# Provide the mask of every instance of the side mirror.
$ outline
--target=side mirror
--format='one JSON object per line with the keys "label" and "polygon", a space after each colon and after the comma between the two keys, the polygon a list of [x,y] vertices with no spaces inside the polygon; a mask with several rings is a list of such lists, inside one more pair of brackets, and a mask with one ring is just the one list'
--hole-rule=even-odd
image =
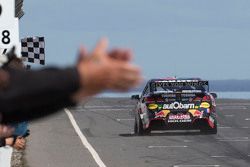
{"label": "side mirror", "polygon": [[217,94],[215,93],[211,93],[212,96],[216,99],[217,98]]}
{"label": "side mirror", "polygon": [[131,98],[133,100],[139,100],[140,99],[139,95],[132,95]]}

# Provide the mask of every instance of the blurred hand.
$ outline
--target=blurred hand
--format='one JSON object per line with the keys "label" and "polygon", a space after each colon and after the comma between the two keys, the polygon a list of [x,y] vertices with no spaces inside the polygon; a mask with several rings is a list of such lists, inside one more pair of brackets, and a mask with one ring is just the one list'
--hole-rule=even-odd
{"label": "blurred hand", "polygon": [[9,138],[5,138],[6,145],[11,146],[12,146],[13,142],[14,142],[14,138],[12,137],[7,137]]}
{"label": "blurred hand", "polygon": [[[6,72],[0,69],[0,90],[6,87],[7,87],[7,86],[9,82],[9,74]],[[1,115],[0,118],[1,120]]]}
{"label": "blurred hand", "polygon": [[14,131],[14,128],[9,126],[0,124],[0,138],[8,137],[11,136]]}
{"label": "blurred hand", "polygon": [[18,136],[15,143],[14,142],[13,148],[14,148],[18,150],[24,149],[26,145],[26,141],[23,137],[19,136]]}
{"label": "blurred hand", "polygon": [[82,97],[94,95],[103,91],[104,90],[122,91],[127,91],[132,88],[138,85],[141,81],[141,75],[140,70],[138,67],[131,64],[132,54],[130,50],[124,49],[115,49],[107,52],[108,43],[106,39],[101,39],[97,44],[95,48],[91,53],[87,53],[86,49],[82,48],[81,47],[79,59],[77,64],[77,68],[80,76],[80,81],[82,90],[78,92],[74,98],[78,99]]}

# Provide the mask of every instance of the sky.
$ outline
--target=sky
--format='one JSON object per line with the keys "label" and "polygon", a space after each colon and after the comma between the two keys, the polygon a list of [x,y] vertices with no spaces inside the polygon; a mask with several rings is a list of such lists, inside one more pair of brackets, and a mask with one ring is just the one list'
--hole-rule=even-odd
{"label": "sky", "polygon": [[44,0],[40,1],[36,0],[24,0],[24,7],[25,15],[20,21],[20,37],[33,36],[45,36],[46,44],[46,65],[68,66],[75,63],[79,46],[83,43],[90,51],[94,47],[98,39],[102,37],[108,37],[110,42],[110,48],[117,47],[131,48],[134,53],[134,58],[133,63],[141,67],[143,74],[146,79],[172,76],[183,77],[200,77],[204,79],[214,80],[221,79],[250,79],[250,1],[248,0]]}

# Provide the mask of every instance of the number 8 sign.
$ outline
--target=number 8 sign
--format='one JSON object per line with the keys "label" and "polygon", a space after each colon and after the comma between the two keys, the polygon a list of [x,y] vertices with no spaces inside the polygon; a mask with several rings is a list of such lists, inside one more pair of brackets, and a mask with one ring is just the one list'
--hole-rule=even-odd
{"label": "number 8 sign", "polygon": [[0,15],[1,17],[2,10],[1,3],[0,6]]}
{"label": "number 8 sign", "polygon": [[9,44],[10,42],[10,37],[9,39],[10,33],[8,30],[4,30],[3,32],[2,30],[2,43],[5,44]]}
{"label": "number 8 sign", "polygon": [[[18,51],[20,47],[19,40],[19,23],[18,18],[15,17],[15,0],[1,0],[0,3],[0,49],[3,50],[9,49],[15,45]],[[21,54],[17,52],[17,56]]]}

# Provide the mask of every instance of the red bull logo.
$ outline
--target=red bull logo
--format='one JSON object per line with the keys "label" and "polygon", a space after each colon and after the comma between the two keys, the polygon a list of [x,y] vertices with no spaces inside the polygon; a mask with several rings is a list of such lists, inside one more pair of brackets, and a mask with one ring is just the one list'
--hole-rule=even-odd
{"label": "red bull logo", "polygon": [[161,110],[161,111],[157,113],[156,111],[155,116],[155,118],[163,118],[167,116],[170,112],[170,110]]}
{"label": "red bull logo", "polygon": [[197,109],[194,113],[194,116],[199,117],[203,114],[199,111]]}
{"label": "red bull logo", "polygon": [[155,114],[156,119],[157,118],[162,117],[164,117],[164,113],[165,112],[161,111]]}
{"label": "red bull logo", "polygon": [[190,113],[191,113],[193,117],[200,117],[202,114],[202,112],[198,110],[194,109],[190,109],[189,112]]}

